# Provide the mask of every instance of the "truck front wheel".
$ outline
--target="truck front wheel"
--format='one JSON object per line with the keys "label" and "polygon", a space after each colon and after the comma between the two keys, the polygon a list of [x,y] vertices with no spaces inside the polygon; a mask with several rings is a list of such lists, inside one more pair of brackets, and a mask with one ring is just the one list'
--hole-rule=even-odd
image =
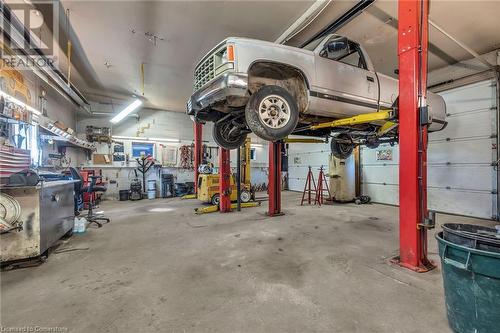
{"label": "truck front wheel", "polygon": [[299,112],[297,104],[294,98],[288,91],[281,87],[272,85],[268,85],[263,87],[251,96],[246,106],[245,113],[246,122],[251,131],[261,138],[270,141],[275,141],[283,139],[291,133],[295,128],[298,122],[299,116]]}

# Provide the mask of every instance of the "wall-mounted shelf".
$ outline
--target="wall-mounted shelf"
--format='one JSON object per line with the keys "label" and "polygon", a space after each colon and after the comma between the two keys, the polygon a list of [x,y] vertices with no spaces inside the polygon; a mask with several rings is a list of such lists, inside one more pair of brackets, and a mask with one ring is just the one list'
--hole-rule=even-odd
{"label": "wall-mounted shelf", "polygon": [[0,119],[1,119],[9,123],[21,123],[29,125],[33,125],[31,123],[24,120],[18,119],[7,115],[2,113],[0,113]]}
{"label": "wall-mounted shelf", "polygon": [[55,134],[54,141],[57,141],[59,146],[63,146],[70,147],[87,149],[93,151],[97,150],[96,149],[95,145],[85,140],[83,140],[68,132],[61,129],[54,125],[55,122],[48,118],[44,116],[39,115],[35,117],[35,121],[39,124],[40,128],[47,132],[49,134]]}

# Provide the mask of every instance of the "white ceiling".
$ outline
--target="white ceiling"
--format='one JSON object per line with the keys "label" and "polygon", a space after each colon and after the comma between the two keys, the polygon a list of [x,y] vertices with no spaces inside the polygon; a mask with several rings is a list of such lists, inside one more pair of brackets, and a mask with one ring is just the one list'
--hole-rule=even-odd
{"label": "white ceiling", "polygon": [[[115,96],[127,99],[133,94],[141,95],[141,63],[144,63],[146,107],[184,112],[186,101],[192,91],[192,73],[196,62],[218,42],[229,36],[243,36],[273,41],[311,5],[312,1],[106,1],[62,1],[64,8],[70,10],[70,21],[77,38],[75,45],[75,71],[73,81],[89,100],[110,101],[106,96]],[[156,46],[143,34],[150,32],[163,38]],[[104,62],[108,62],[112,65],[107,69]]]}
{"label": "white ceiling", "polygon": [[[492,1],[473,0],[467,1],[435,0],[430,2],[429,18],[450,34],[481,54],[500,48],[500,21],[498,17],[500,13],[500,1],[496,0]],[[398,67],[397,48],[397,1],[378,0],[361,14],[345,26],[336,32],[359,42],[364,45],[371,57],[377,71],[394,76],[393,71]],[[429,32],[429,56],[428,63],[430,71],[473,57],[436,29],[430,25]],[[354,5],[357,1],[333,1],[318,19],[294,39],[290,41],[290,45],[299,45]]]}

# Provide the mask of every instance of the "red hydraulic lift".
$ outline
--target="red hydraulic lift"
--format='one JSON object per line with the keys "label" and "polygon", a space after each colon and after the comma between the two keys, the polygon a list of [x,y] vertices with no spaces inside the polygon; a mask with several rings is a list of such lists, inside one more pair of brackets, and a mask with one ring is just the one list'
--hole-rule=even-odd
{"label": "red hydraulic lift", "polygon": [[231,204],[230,193],[231,189],[230,184],[230,150],[219,148],[219,186],[220,200],[219,209],[221,213],[231,212]]}
{"label": "red hydraulic lift", "polygon": [[399,143],[400,151],[399,180],[399,197],[400,205],[399,209],[400,231],[400,255],[394,261],[402,266],[415,271],[422,272],[430,270],[435,267],[427,257],[427,228],[430,224],[429,215],[427,208],[427,150],[426,101],[428,30],[428,0],[399,0],[398,15],[399,24],[398,29],[399,83]]}
{"label": "red hydraulic lift", "polygon": [[204,126],[200,123],[194,122],[194,173],[195,193],[197,193],[198,175],[199,175],[198,168],[202,161],[203,146],[202,141],[202,126]]}
{"label": "red hydraulic lift", "polygon": [[268,182],[269,184],[268,189],[269,199],[268,216],[277,216],[284,215],[281,211],[281,156],[282,142],[269,142],[269,167]]}

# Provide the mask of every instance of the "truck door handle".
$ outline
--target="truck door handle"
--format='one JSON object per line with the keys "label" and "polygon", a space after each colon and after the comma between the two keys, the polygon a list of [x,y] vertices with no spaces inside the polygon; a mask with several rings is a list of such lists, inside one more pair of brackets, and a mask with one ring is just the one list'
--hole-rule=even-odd
{"label": "truck door handle", "polygon": [[369,76],[367,76],[367,80],[371,82],[374,82],[374,78]]}

